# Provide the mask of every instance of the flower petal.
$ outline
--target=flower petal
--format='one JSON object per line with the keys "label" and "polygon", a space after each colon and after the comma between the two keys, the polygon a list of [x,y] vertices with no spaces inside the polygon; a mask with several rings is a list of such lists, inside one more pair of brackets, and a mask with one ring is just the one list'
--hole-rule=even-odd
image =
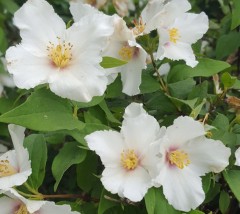
{"label": "flower petal", "polygon": [[79,214],[79,212],[71,211],[71,209],[70,205],[57,205],[53,202],[46,201],[46,203],[42,206],[38,212],[40,214],[45,214],[49,213],[54,214]]}
{"label": "flower petal", "polygon": [[125,148],[124,144],[125,144],[120,133],[113,131],[109,130],[111,131],[98,131],[94,132],[91,134],[86,136],[85,139],[87,142],[90,149],[94,151],[100,156],[101,160],[105,166],[106,167],[113,167],[120,166],[121,164],[121,154],[122,152]]}
{"label": "flower petal", "polygon": [[180,145],[186,143],[188,141],[201,136],[204,136],[205,134],[204,126],[199,122],[194,120],[193,118],[185,116],[186,117],[181,116],[174,120],[174,121],[173,125],[169,126],[166,131],[166,134],[169,140],[169,142],[175,145]]}
{"label": "flower petal", "polygon": [[6,53],[6,59],[8,63],[7,65],[9,72],[9,73],[13,74],[14,82],[15,83],[17,87],[22,88],[29,89],[34,87],[40,84],[47,83],[47,79],[51,72],[57,72],[58,70],[56,67],[52,66],[50,60],[45,56],[46,57],[41,57],[35,56],[31,53],[24,49],[22,45],[17,45],[19,46],[9,48]]}
{"label": "flower petal", "polygon": [[198,207],[204,200],[205,196],[205,194],[202,188],[201,178],[195,174],[190,170],[186,168],[182,170],[177,168],[170,168],[166,165],[165,165],[160,172],[159,176],[157,179],[163,187],[163,192],[165,196],[168,201],[175,209],[187,212]]}
{"label": "flower petal", "polygon": [[240,148],[239,148],[235,151],[235,155],[236,159],[235,165],[240,166]]}
{"label": "flower petal", "polygon": [[15,209],[16,205],[17,207],[19,202],[8,197],[4,196],[0,198],[0,201],[1,213],[6,214],[11,214],[15,212],[16,211]]}
{"label": "flower petal", "polygon": [[200,176],[201,176],[209,172],[213,172],[218,173],[225,169],[228,166],[229,162],[228,160],[231,154],[231,150],[224,145],[221,141],[209,139],[208,139],[204,137],[196,139],[195,139],[187,144],[183,149],[188,154],[190,162],[191,162],[188,167],[190,168],[196,173]]}
{"label": "flower petal", "polygon": [[20,29],[20,33],[23,43],[28,47],[33,48],[36,50],[40,50],[44,51],[49,41],[55,41],[57,36],[61,37],[66,28],[64,21],[55,13],[53,8],[47,1],[43,0],[29,0],[15,13],[14,18],[14,24]]}

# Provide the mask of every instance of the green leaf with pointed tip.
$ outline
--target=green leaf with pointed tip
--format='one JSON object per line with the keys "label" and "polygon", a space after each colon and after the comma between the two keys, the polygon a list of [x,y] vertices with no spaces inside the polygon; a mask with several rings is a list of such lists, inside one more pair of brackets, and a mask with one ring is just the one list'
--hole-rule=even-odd
{"label": "green leaf with pointed tip", "polygon": [[220,194],[219,203],[219,207],[222,214],[228,213],[227,212],[228,208],[230,204],[230,197],[228,193],[224,191],[223,190]]}
{"label": "green leaf with pointed tip", "polygon": [[55,192],[66,170],[74,164],[78,164],[82,162],[85,158],[87,153],[87,151],[79,148],[78,144],[75,142],[69,142],[71,143],[66,143],[55,158],[52,165],[52,172],[54,177],[56,181],[54,185],[54,190]]}
{"label": "green leaf with pointed tip", "polygon": [[230,170],[223,172],[224,178],[227,182],[231,190],[239,202],[240,200],[240,171],[238,170]]}
{"label": "green leaf with pointed tip", "polygon": [[222,82],[224,86],[225,91],[226,90],[232,87],[235,83],[237,78],[236,77],[232,77],[228,72],[226,72],[222,74],[221,79]]}
{"label": "green leaf with pointed tip", "polygon": [[121,66],[126,64],[129,62],[121,60],[116,58],[110,57],[103,57],[103,59],[101,63],[100,64],[102,67],[107,69],[108,68],[112,68]]}
{"label": "green leaf with pointed tip", "polygon": [[72,106],[68,100],[57,96],[50,91],[46,89],[39,89],[31,94],[31,95],[24,103],[12,110],[0,116],[0,122],[17,124],[28,128],[33,130],[42,131],[54,131],[66,129],[67,130],[72,130],[76,129],[80,130],[84,128],[84,123],[80,121],[73,116]]}

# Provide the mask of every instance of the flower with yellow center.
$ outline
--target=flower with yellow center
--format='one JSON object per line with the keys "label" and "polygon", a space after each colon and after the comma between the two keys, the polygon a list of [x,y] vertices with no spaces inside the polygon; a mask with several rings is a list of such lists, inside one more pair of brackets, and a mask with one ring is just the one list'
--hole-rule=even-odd
{"label": "flower with yellow center", "polygon": [[21,185],[27,180],[29,175],[32,173],[31,164],[29,158],[28,150],[23,147],[24,133],[25,128],[15,125],[10,124],[12,125],[9,125],[9,131],[13,142],[14,148],[14,150],[11,150],[4,153],[0,156],[0,190],[4,190],[8,189],[12,187]]}
{"label": "flower with yellow center", "polygon": [[228,164],[228,160],[231,153],[229,148],[228,148],[220,141],[216,141],[205,137],[204,125],[190,117],[184,116],[186,117],[178,117],[171,126],[167,127],[165,134],[161,140],[160,147],[160,155],[162,158],[160,164],[160,168],[158,176],[154,180],[157,184],[157,186],[162,185],[163,187],[163,193],[168,201],[175,209],[187,212],[199,206],[204,200],[205,194],[202,188],[201,176],[202,176],[209,172],[213,172],[218,173],[223,170]]}
{"label": "flower with yellow center", "polygon": [[68,205],[57,205],[53,202],[48,201],[34,200],[27,199],[22,196],[14,189],[11,188],[6,191],[0,193],[6,195],[0,198],[0,200],[1,214],[51,214],[55,213],[60,214],[79,214],[79,212],[71,211],[71,207]]}
{"label": "flower with yellow center", "polygon": [[168,30],[169,32],[170,42],[177,43],[177,42],[179,39],[180,38],[179,31],[177,28],[173,28]]}
{"label": "flower with yellow center", "polygon": [[122,46],[118,53],[121,59],[125,61],[129,61],[134,57],[134,53],[136,48],[135,47],[131,47],[127,45],[123,45],[125,46]]}
{"label": "flower with yellow center", "polygon": [[85,139],[90,149],[95,151],[100,157],[105,168],[102,174],[101,180],[105,188],[112,193],[117,194],[121,197],[125,197],[134,202],[141,201],[149,188],[153,187],[152,179],[158,174],[159,170],[158,166],[161,159],[157,156],[159,145],[156,143],[161,136],[163,131],[159,126],[158,122],[143,109],[142,104],[132,103],[125,109],[124,118],[122,124],[120,133],[116,131],[96,131],[85,137]]}
{"label": "flower with yellow center", "polygon": [[[108,83],[108,79],[103,68],[98,64],[102,61],[101,52],[107,44],[108,37],[113,33],[113,20],[110,18],[104,18],[98,13],[89,16],[85,16],[68,28],[64,22],[54,11],[52,6],[46,0],[32,0],[26,2],[14,15],[14,24],[19,28],[22,39],[22,43],[14,47],[10,47],[6,53],[7,66],[9,71],[13,76],[14,81],[17,87],[27,89],[33,88],[38,85],[43,84],[49,84],[49,89],[59,96],[73,100],[83,102],[89,102],[95,96],[101,96],[105,91]],[[84,5],[78,6],[84,10]]]}

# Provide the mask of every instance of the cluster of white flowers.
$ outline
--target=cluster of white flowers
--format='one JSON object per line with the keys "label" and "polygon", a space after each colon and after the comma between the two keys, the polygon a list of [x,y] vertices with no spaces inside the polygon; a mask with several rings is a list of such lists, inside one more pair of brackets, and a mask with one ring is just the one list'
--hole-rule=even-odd
{"label": "cluster of white flowers", "polygon": [[[153,0],[148,2],[141,15],[139,21],[135,21],[135,27],[132,29],[128,28],[124,20],[117,15],[110,16],[98,11],[98,10],[80,0],[70,1],[70,9],[75,23],[70,27],[66,29],[66,26],[62,19],[55,13],[52,7],[44,0],[29,0],[14,14],[14,24],[20,29],[20,33],[22,40],[21,44],[9,48],[6,53],[6,57],[8,64],[8,70],[13,76],[16,87],[28,89],[47,82],[51,91],[62,97],[81,102],[89,102],[95,96],[99,96],[103,95],[106,89],[107,85],[113,82],[120,72],[123,85],[123,92],[130,96],[135,95],[140,93],[141,75],[143,69],[146,68],[146,62],[148,55],[141,45],[136,42],[136,38],[140,35],[149,33],[157,29],[159,36],[159,46],[156,54],[156,59],[169,58],[175,60],[184,59],[188,65],[194,67],[197,63],[191,45],[201,38],[208,28],[208,18],[205,13],[198,14],[186,13],[191,7],[187,0],[171,0],[166,3],[162,0]],[[102,60],[102,56],[108,56],[120,59],[128,63],[119,67],[108,69],[103,69],[99,64]]]}
{"label": "cluster of white flowers", "polygon": [[132,103],[126,108],[120,133],[116,131],[97,131],[85,137],[90,149],[95,151],[100,157],[105,167],[101,180],[105,188],[112,193],[116,193],[121,197],[125,197],[135,202],[142,200],[148,189],[153,186],[157,187],[162,186],[164,194],[169,203],[178,210],[188,211],[197,207],[205,200],[205,194],[202,187],[201,176],[209,172],[213,172],[218,173],[225,169],[229,164],[228,160],[232,152],[220,141],[206,138],[203,124],[189,117],[178,117],[170,127],[160,127],[157,121],[143,109],[142,104]]}
{"label": "cluster of white flowers", "polygon": [[64,205],[60,206],[55,204],[54,202],[42,201],[30,200],[25,198],[18,193],[14,188],[15,187],[24,184],[32,173],[31,162],[29,158],[28,150],[23,147],[24,135],[25,128],[15,125],[11,124],[8,126],[9,130],[12,140],[14,146],[14,150],[8,151],[0,155],[0,194],[4,194],[6,196],[0,197],[1,214],[7,214],[11,213],[18,214],[50,214],[76,214],[79,212],[72,212],[69,205]]}

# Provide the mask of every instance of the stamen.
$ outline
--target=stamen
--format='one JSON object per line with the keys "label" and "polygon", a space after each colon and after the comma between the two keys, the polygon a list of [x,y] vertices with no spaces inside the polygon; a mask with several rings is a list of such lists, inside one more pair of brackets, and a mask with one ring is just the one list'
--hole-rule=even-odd
{"label": "stamen", "polygon": [[133,28],[133,33],[136,35],[138,35],[142,33],[145,29],[145,24],[143,22],[142,17],[139,17],[139,20],[134,20],[133,22],[135,26],[134,30]]}
{"label": "stamen", "polygon": [[51,60],[57,67],[62,68],[68,65],[69,63],[72,59],[72,55],[71,51],[73,46],[71,43],[66,43],[64,40],[61,42],[59,37],[57,37],[58,39],[58,43],[59,44],[55,45],[52,43],[50,41],[48,47],[47,45],[47,50],[49,53],[48,55]]}
{"label": "stamen", "polygon": [[173,28],[169,30],[169,34],[170,40],[171,42],[175,43],[180,39],[179,30],[177,28]]}
{"label": "stamen", "polygon": [[122,59],[122,60],[127,61],[129,61],[133,58],[135,50],[135,47],[131,47],[127,45],[124,46],[120,49],[118,53],[119,55]]}
{"label": "stamen", "polygon": [[123,152],[121,154],[121,163],[124,168],[128,170],[133,170],[137,167],[139,163],[139,159],[134,150],[123,150]]}
{"label": "stamen", "polygon": [[0,178],[12,175],[17,173],[17,170],[11,165],[10,164],[8,160],[1,160],[0,163]]}
{"label": "stamen", "polygon": [[176,165],[179,169],[183,169],[184,167],[189,165],[190,163],[190,161],[187,153],[183,152],[184,151],[174,150],[176,151],[172,151],[168,153],[168,159],[170,164],[172,165]]}
{"label": "stamen", "polygon": [[15,214],[30,214],[27,209],[26,205],[22,204],[18,210],[13,213]]}

